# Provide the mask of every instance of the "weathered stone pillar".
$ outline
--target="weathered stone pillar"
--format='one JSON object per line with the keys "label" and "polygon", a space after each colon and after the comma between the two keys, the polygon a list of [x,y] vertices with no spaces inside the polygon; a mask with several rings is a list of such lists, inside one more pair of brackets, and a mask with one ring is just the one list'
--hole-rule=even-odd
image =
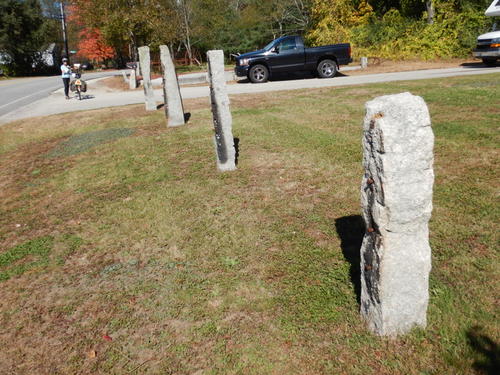
{"label": "weathered stone pillar", "polygon": [[225,76],[224,71],[224,55],[222,50],[213,50],[207,52],[208,68],[208,75],[210,86],[210,95],[213,119],[215,130],[214,140],[217,159],[217,166],[220,171],[231,171],[236,169],[236,165],[235,161],[236,153],[232,129],[232,118],[229,106],[229,98],[227,93]]}
{"label": "weathered stone pillar", "polygon": [[150,72],[150,51],[148,46],[143,46],[138,49],[139,53],[140,65],[140,69],[142,73],[143,79],[143,84],[145,99],[146,110],[151,111],[157,109],[156,101],[154,95]]}
{"label": "weathered stone pillar", "polygon": [[429,244],[428,222],[431,216],[433,185],[433,148],[434,140],[428,108],[422,98],[408,93],[382,96],[366,103],[363,141],[363,164],[365,172],[361,187],[361,200],[366,229],[361,250],[361,313],[374,333],[381,335],[394,335],[406,333],[415,326],[425,327],[428,301],[428,283],[431,266],[431,250]]}
{"label": "weathered stone pillar", "polygon": [[130,71],[129,82],[129,89],[131,89],[132,90],[137,88],[137,80],[135,68]]}
{"label": "weathered stone pillar", "polygon": [[169,49],[166,45],[160,45],[160,56],[163,72],[163,87],[165,102],[165,111],[168,121],[168,126],[173,127],[183,125],[185,124],[184,110],[177,77],[174,64],[171,57]]}
{"label": "weathered stone pillar", "polygon": [[368,65],[368,58],[366,57],[361,57],[360,62],[361,67],[362,69],[366,69]]}

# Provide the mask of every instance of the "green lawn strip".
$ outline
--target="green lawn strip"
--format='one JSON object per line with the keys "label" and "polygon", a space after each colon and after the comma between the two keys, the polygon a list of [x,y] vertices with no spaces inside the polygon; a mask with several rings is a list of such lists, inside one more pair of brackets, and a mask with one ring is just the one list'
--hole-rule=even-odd
{"label": "green lawn strip", "polygon": [[[68,234],[63,236],[55,244],[53,236],[46,236],[33,239],[18,245],[0,254],[0,281],[6,281],[15,276],[19,276],[28,271],[37,268],[42,269],[50,265],[51,261],[54,260],[56,264],[63,265],[66,258],[79,248],[83,240],[77,236]],[[57,258],[51,257],[54,247],[57,247]]]}
{"label": "green lawn strip", "polygon": [[[473,363],[485,360],[470,342],[479,331],[498,341],[494,297],[497,258],[495,222],[499,222],[495,199],[497,125],[491,104],[499,89],[486,83],[497,75],[448,79],[445,86],[438,80],[364,86],[360,88],[323,89],[288,94],[268,110],[233,107],[234,135],[240,138],[240,170],[226,174],[216,173],[210,112],[206,109],[193,111],[193,123],[187,127],[122,138],[103,143],[71,157],[74,162],[42,183],[52,193],[72,192],[80,197],[74,210],[89,216],[81,225],[77,238],[85,238],[85,247],[78,239],[68,240],[66,259],[75,262],[83,256],[89,261],[84,270],[57,266],[57,261],[47,270],[62,280],[64,301],[48,300],[70,319],[87,322],[83,337],[71,333],[72,346],[82,353],[63,366],[68,371],[110,372],[120,368],[131,372],[149,352],[163,355],[143,365],[143,372],[190,373],[203,369],[212,374],[332,373],[473,374]],[[352,279],[358,277],[356,252],[363,227],[359,219],[359,196],[363,103],[373,96],[409,90],[429,101],[436,139],[436,180],[431,235],[433,263],[430,285],[429,327],[395,340],[377,338],[367,332],[359,316],[356,289]],[[90,363],[84,355],[103,331],[114,336],[102,358]],[[151,114],[127,120],[127,128],[164,125],[163,114]],[[103,129],[122,128],[118,120],[98,124]],[[77,128],[80,135],[96,130],[90,125]],[[8,322],[13,322],[19,314],[10,311]],[[32,175],[33,181],[43,177],[43,173]],[[458,101],[454,107],[450,95]]]}
{"label": "green lawn strip", "polygon": [[[53,237],[42,237],[19,245],[5,252],[0,254],[0,281],[4,281],[21,274],[34,267],[46,265],[48,262],[48,256],[52,248],[53,242]],[[20,264],[15,264],[29,256],[32,258],[32,261]]]}

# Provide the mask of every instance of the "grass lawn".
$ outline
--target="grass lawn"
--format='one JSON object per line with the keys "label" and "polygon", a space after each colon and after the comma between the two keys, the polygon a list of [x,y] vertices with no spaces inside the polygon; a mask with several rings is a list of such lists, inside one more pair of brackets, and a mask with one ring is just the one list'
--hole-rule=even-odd
{"label": "grass lawn", "polygon": [[[163,110],[148,114],[141,105],[53,116],[16,122],[0,127],[0,374],[287,374],[493,374],[499,360],[498,178],[499,174],[500,74],[232,97],[233,135],[240,139],[239,170],[224,174],[216,173],[211,116],[207,99],[186,101],[185,109],[193,114],[188,126],[167,130]],[[436,140],[434,210],[430,225],[433,256],[427,330],[416,330],[398,339],[379,338],[369,333],[359,315],[359,248],[364,229],[360,216],[361,138],[365,102],[376,96],[407,91],[423,96],[430,108]]]}

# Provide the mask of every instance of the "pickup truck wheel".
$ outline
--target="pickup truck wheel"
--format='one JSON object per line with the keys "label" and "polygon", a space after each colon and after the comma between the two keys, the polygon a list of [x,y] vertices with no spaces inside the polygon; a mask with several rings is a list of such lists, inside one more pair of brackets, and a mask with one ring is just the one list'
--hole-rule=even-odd
{"label": "pickup truck wheel", "polygon": [[251,67],[248,74],[248,77],[252,83],[262,83],[267,82],[267,81],[269,77],[269,72],[266,66],[258,64]]}
{"label": "pickup truck wheel", "polygon": [[332,60],[328,59],[324,60],[323,60],[318,64],[317,71],[320,78],[331,78],[335,76],[338,70],[336,62]]}

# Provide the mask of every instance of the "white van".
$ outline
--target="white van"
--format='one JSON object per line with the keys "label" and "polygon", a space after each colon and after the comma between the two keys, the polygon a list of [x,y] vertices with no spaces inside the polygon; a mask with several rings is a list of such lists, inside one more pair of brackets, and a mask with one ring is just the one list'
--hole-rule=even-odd
{"label": "white van", "polygon": [[[497,25],[498,24],[494,23],[492,31],[488,33],[480,35],[477,41],[477,45],[473,52],[474,57],[482,59],[483,63],[489,66],[493,66],[496,65],[497,60],[500,59],[500,30],[497,29]],[[484,14],[487,16],[497,17],[500,16],[500,0],[494,0]]]}

